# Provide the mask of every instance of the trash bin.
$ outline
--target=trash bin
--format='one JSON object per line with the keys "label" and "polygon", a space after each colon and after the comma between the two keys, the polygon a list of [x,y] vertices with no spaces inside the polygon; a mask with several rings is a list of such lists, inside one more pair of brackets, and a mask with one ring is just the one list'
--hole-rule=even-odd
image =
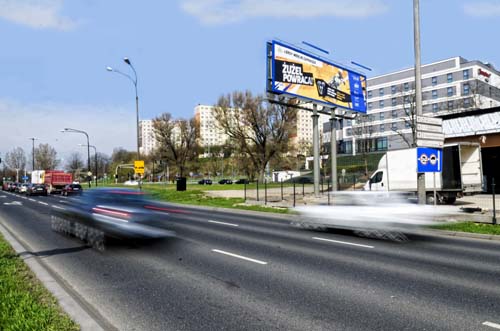
{"label": "trash bin", "polygon": [[186,177],[180,177],[176,179],[177,189],[177,191],[186,191]]}

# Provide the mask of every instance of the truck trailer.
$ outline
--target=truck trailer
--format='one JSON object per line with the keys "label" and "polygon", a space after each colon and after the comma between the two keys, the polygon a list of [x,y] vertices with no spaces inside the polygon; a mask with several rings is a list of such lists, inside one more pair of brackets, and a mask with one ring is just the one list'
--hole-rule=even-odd
{"label": "truck trailer", "polygon": [[61,193],[63,188],[68,184],[72,184],[73,180],[72,174],[59,170],[36,170],[32,172],[32,184],[45,184],[47,188],[47,191],[49,194],[54,193]]}
{"label": "truck trailer", "polygon": [[[427,203],[433,203],[434,196],[432,191],[436,190],[436,196],[439,203],[452,204],[459,198],[465,195],[472,195],[482,192],[482,167],[480,145],[475,143],[461,143],[445,144],[442,150],[442,172],[430,173],[425,173],[425,184]],[[381,159],[376,170],[364,186],[364,190],[375,191],[396,191],[417,194],[417,148],[388,151]]]}

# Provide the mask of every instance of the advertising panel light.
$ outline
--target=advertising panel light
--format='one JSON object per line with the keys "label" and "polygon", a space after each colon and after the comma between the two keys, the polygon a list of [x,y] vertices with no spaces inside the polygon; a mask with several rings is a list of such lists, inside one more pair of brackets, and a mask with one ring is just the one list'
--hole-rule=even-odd
{"label": "advertising panel light", "polygon": [[271,45],[272,49],[272,53],[270,61],[270,67],[271,83],[268,88],[270,92],[280,94],[286,94],[298,97],[314,102],[318,102],[331,107],[339,107],[358,112],[366,113],[366,76],[339,66],[328,62],[318,57],[277,41],[273,41]]}

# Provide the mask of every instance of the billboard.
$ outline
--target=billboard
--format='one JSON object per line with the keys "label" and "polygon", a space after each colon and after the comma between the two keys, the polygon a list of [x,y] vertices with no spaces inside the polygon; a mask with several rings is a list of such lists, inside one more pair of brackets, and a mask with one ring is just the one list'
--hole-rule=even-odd
{"label": "billboard", "polygon": [[268,73],[268,92],[280,94],[287,94],[314,102],[321,103],[331,107],[339,107],[358,112],[366,113],[366,76],[351,70],[346,69],[306,52],[277,41],[272,41],[270,53]]}

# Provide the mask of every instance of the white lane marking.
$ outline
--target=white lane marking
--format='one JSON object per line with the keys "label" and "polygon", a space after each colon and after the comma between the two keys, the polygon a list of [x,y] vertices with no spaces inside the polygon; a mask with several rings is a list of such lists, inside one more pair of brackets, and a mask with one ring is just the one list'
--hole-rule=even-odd
{"label": "white lane marking", "polygon": [[47,205],[49,204],[41,201],[38,201],[39,204]]}
{"label": "white lane marking", "polygon": [[227,255],[241,259],[252,262],[260,264],[265,265],[268,263],[263,261],[262,261],[246,257],[228,252],[216,249],[212,249],[213,252],[217,252],[218,253]]}
{"label": "white lane marking", "polygon": [[483,325],[498,329],[500,329],[500,324],[489,322],[487,321],[482,323]]}
{"label": "white lane marking", "polygon": [[65,210],[65,208],[57,206],[58,205],[52,205],[52,207],[58,209]]}
{"label": "white lane marking", "polygon": [[30,198],[29,199],[30,201],[37,202],[37,200]]}
{"label": "white lane marking", "polygon": [[7,198],[7,196],[6,195],[2,195],[1,197],[0,195],[0,198]]}
{"label": "white lane marking", "polygon": [[2,203],[5,205],[22,205],[22,202],[18,201],[14,201],[9,203],[7,202]]}
{"label": "white lane marking", "polygon": [[230,223],[222,222],[210,220],[207,222],[212,223],[231,226],[237,227],[239,226],[238,224],[234,224]]}
{"label": "white lane marking", "polygon": [[368,248],[374,248],[374,246],[373,246],[358,244],[347,242],[340,241],[328,239],[316,237],[312,237],[312,239],[323,241],[331,242],[336,243],[349,245],[361,247]]}

